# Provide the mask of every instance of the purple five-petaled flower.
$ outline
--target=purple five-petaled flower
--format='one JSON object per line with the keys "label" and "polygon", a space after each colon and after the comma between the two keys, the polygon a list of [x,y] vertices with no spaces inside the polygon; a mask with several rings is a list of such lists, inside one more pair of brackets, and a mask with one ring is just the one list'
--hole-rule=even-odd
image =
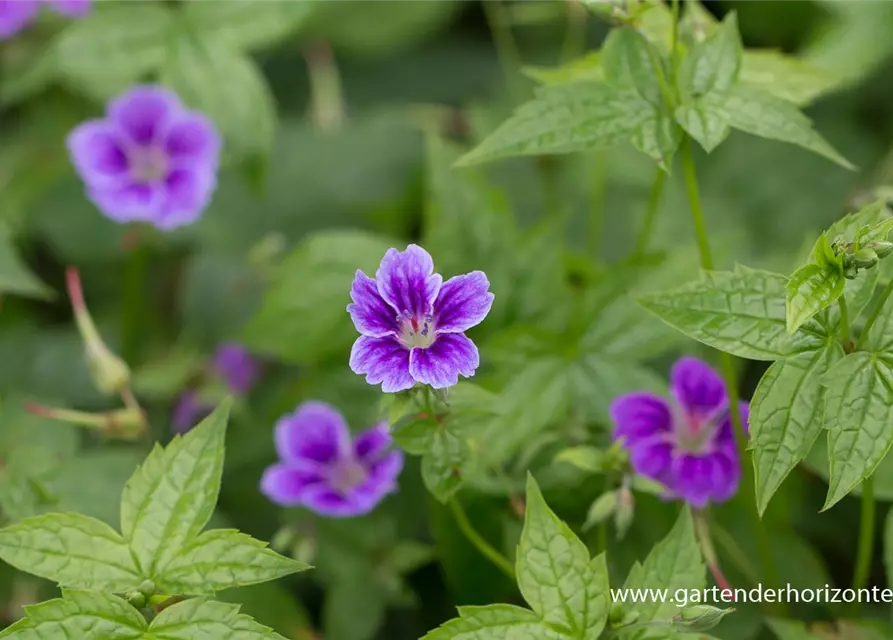
{"label": "purple five-petaled flower", "polygon": [[0,40],[7,39],[19,32],[33,20],[38,13],[41,4],[47,4],[57,12],[68,17],[79,18],[88,14],[91,8],[91,0],[0,0]]}
{"label": "purple five-petaled flower", "polygon": [[[709,365],[693,357],[682,357],[672,367],[670,384],[672,400],[647,392],[636,392],[619,396],[611,405],[610,412],[614,425],[614,440],[622,439],[630,454],[630,462],[636,472],[655,480],[667,488],[666,497],[683,499],[696,508],[729,500],[737,492],[741,471],[730,413],[729,400],[723,380]],[[749,417],[749,403],[741,402],[739,408],[742,422],[746,427]]]}
{"label": "purple five-petaled flower", "polygon": [[488,291],[489,281],[483,272],[477,271],[454,277],[444,282],[441,275],[435,274],[432,257],[418,245],[409,245],[403,253],[391,248],[385,255],[373,279],[358,270],[350,292],[353,303],[346,308],[361,335],[353,345],[349,365],[355,373],[365,374],[368,384],[381,384],[383,392],[400,392],[420,383],[439,389],[457,384],[459,375],[471,378],[480,363],[477,347],[463,332],[483,321],[492,306],[494,295]]}
{"label": "purple five-petaled flower", "polygon": [[82,123],[68,135],[68,148],[75,168],[86,185],[87,196],[104,215],[118,222],[146,221],[165,231],[195,222],[207,206],[216,187],[221,141],[217,130],[206,116],[185,108],[174,93],[159,86],[137,86],[111,101],[105,118]]}
{"label": "purple five-petaled flower", "polygon": [[333,407],[325,403],[312,401],[300,405],[294,413],[281,418],[275,427],[275,444],[280,461],[266,470],[261,481],[261,490],[271,501],[282,506],[302,506],[326,517],[351,517],[363,515],[373,510],[384,497],[397,490],[397,479],[403,467],[403,453],[399,450],[389,450],[392,440],[385,422],[359,434],[353,439],[341,414]]}
{"label": "purple five-petaled flower", "polygon": [[253,386],[260,372],[259,362],[247,349],[236,343],[225,343],[218,348],[213,360],[213,367],[216,373],[223,378],[229,390],[234,394],[243,395],[249,392]]}

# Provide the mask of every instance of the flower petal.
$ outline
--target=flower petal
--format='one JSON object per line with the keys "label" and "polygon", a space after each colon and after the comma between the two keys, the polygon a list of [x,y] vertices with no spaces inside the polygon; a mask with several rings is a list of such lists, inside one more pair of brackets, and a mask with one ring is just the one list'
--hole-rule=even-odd
{"label": "flower petal", "polygon": [[674,396],[679,403],[688,413],[703,417],[720,408],[727,400],[725,383],[718,373],[707,363],[693,357],[686,356],[679,359],[674,365],[671,372],[671,388]]}
{"label": "flower petal", "polygon": [[357,270],[351,289],[351,298],[354,302],[347,305],[347,310],[357,330],[363,335],[371,337],[383,337],[391,335],[397,335],[399,328],[397,320],[397,312],[382,297],[378,290],[375,280],[365,275],[361,270]]}
{"label": "flower petal", "polygon": [[90,0],[45,0],[54,10],[63,15],[74,18],[84,17],[90,13],[92,7]]}
{"label": "flower petal", "polygon": [[14,35],[24,28],[37,14],[39,7],[37,0],[0,0],[0,40],[8,38]]}
{"label": "flower petal", "polygon": [[367,462],[371,464],[377,460],[381,454],[385,452],[392,442],[392,437],[389,431],[389,427],[387,423],[383,422],[375,426],[358,434],[354,441],[354,451],[357,458],[362,462]]}
{"label": "flower petal", "polygon": [[182,111],[182,106],[178,97],[171,91],[159,86],[138,86],[128,91],[111,102],[108,111],[109,118],[127,135],[130,141],[141,147],[160,142],[173,118]]}
{"label": "flower petal", "polygon": [[420,319],[433,311],[433,305],[442,284],[442,276],[433,273],[433,261],[429,253],[417,245],[410,244],[404,252],[389,248],[376,273],[375,279],[380,295],[400,314],[406,314]]}
{"label": "flower petal", "polygon": [[345,496],[325,484],[320,484],[310,488],[302,494],[302,505],[320,515],[335,518],[355,517],[367,513],[372,507],[354,499],[349,495]]}
{"label": "flower petal", "polygon": [[[736,442],[733,423],[730,412],[727,412],[717,430],[715,437],[715,441],[721,443],[730,445],[734,447]],[[745,401],[739,401],[739,413],[745,433],[749,435],[749,403]]]}
{"label": "flower petal", "polygon": [[369,473],[367,483],[373,480],[384,486],[389,486],[392,491],[396,486],[396,481],[403,469],[404,463],[404,452],[398,449],[393,451],[371,464],[368,469]]}
{"label": "flower petal", "polygon": [[627,446],[634,446],[638,440],[652,437],[656,434],[664,434],[671,435],[673,428],[673,415],[672,410],[666,400],[655,394],[648,392],[634,392],[619,396],[613,401],[609,409],[609,414],[614,425],[613,440],[625,439]]}
{"label": "flower petal", "polygon": [[281,417],[275,428],[275,440],[277,453],[282,460],[291,464],[313,462],[324,466],[332,464],[345,455],[349,455],[351,444],[349,430],[341,414],[331,405],[316,401],[302,403],[292,414]]}
{"label": "flower petal", "polygon": [[459,375],[466,377],[473,376],[479,364],[479,353],[477,348],[469,338],[461,334],[438,334],[429,348],[413,348],[410,355],[409,370],[414,379],[435,389],[446,388],[457,384]]}
{"label": "flower petal", "polygon": [[711,501],[716,504],[728,501],[737,493],[739,487],[741,475],[741,468],[737,458],[737,452],[733,449],[719,450],[710,455],[713,461],[713,476],[711,486]]}
{"label": "flower petal", "polygon": [[395,339],[390,337],[376,338],[362,336],[355,341],[351,350],[349,366],[356,374],[366,374],[366,382],[372,385],[382,384],[382,392],[391,393],[406,390],[414,386],[415,381],[410,374],[410,351]]}
{"label": "flower petal", "polygon": [[157,227],[164,230],[170,230],[196,221],[208,206],[216,186],[216,177],[213,172],[182,169],[172,170],[164,180],[165,201],[155,222]]}
{"label": "flower petal", "polygon": [[488,292],[489,282],[485,274],[479,270],[465,275],[456,276],[444,282],[437,296],[434,307],[435,323],[438,332],[447,333],[461,333],[482,322],[491,309],[495,294]]}
{"label": "flower petal", "polygon": [[92,187],[87,189],[87,196],[102,213],[111,219],[119,222],[144,221],[155,221],[164,201],[164,193],[162,188],[157,185],[134,183],[126,183],[119,187]]}
{"label": "flower petal", "polygon": [[670,473],[673,461],[673,444],[664,439],[656,438],[638,441],[635,445],[629,448],[630,454],[630,463],[634,470],[640,474],[662,482],[666,481]]}
{"label": "flower petal", "polygon": [[67,145],[72,162],[77,172],[83,181],[92,186],[118,186],[128,178],[130,169],[128,160],[124,150],[119,143],[118,136],[113,126],[103,121],[93,120],[79,125],[68,135]]}
{"label": "flower petal", "polygon": [[183,166],[187,164],[196,168],[215,170],[218,164],[220,151],[222,144],[220,136],[212,122],[206,117],[199,113],[188,113],[180,117],[170,124],[165,134],[163,146],[168,158],[177,166]]}
{"label": "flower petal", "polygon": [[397,479],[403,468],[404,458],[402,451],[394,451],[376,463],[370,471],[369,476],[365,482],[349,491],[347,497],[356,507],[355,515],[361,515],[371,511],[388,495],[397,490]]}
{"label": "flower petal", "polygon": [[230,391],[237,394],[245,394],[251,390],[259,374],[259,364],[253,355],[241,345],[236,343],[225,343],[219,347],[214,357],[214,369],[224,380]]}
{"label": "flower petal", "polygon": [[260,485],[261,492],[273,502],[282,506],[297,506],[303,503],[305,495],[308,491],[323,484],[324,480],[320,473],[311,467],[278,463],[267,468],[262,477]]}
{"label": "flower petal", "polygon": [[696,508],[702,508],[706,506],[714,487],[714,459],[710,456],[697,456],[683,454],[677,461],[674,476],[671,482],[672,489],[686,501]]}

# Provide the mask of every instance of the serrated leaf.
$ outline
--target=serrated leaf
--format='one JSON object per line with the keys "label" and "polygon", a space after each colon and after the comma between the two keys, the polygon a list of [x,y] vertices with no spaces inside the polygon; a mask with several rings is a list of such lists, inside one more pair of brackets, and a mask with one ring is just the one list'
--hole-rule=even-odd
{"label": "serrated leaf", "polygon": [[471,454],[467,442],[462,436],[443,426],[435,426],[431,434],[430,439],[426,444],[426,450],[423,457],[421,473],[425,485],[435,498],[443,503],[447,502],[461,486],[464,481],[465,472]]}
{"label": "serrated leaf", "polygon": [[268,627],[260,624],[248,616],[239,613],[238,605],[195,598],[178,603],[163,610],[152,622],[149,628],[149,637],[155,640],[194,640],[198,638],[213,638],[217,640],[286,640]]}
{"label": "serrated leaf", "polygon": [[52,293],[48,287],[23,264],[13,244],[8,227],[4,224],[0,224],[0,294],[11,294],[42,299],[50,297]]}
{"label": "serrated leaf", "polygon": [[185,18],[205,38],[213,39],[235,50],[250,50],[274,44],[304,26],[313,14],[315,3],[303,0],[292,0],[285,2],[256,2],[252,0],[230,0],[226,2],[199,2],[189,3],[181,7]]}
{"label": "serrated leaf", "polygon": [[753,452],[757,506],[761,514],[765,511],[770,499],[793,468],[807,457],[816,439],[822,431],[825,400],[825,389],[821,383],[823,376],[844,355],[842,347],[835,340],[823,349],[780,360],[772,364],[760,380],[750,404],[750,448]]}
{"label": "serrated leaf", "polygon": [[739,80],[743,84],[769,92],[777,97],[802,107],[811,103],[820,96],[831,91],[840,84],[841,78],[831,72],[776,50],[748,50],[744,52]]}
{"label": "serrated leaf", "polygon": [[573,533],[549,508],[532,476],[528,476],[525,521],[518,549],[516,570],[519,588],[534,612],[541,616],[544,624],[578,638],[594,638],[599,636],[606,624],[610,604],[607,566],[604,553],[590,560],[586,547]]}
{"label": "serrated leaf", "polygon": [[516,606],[497,604],[499,605],[458,607],[459,617],[449,621],[424,636],[421,640],[564,640],[566,636],[540,624],[538,617],[530,611]]}
{"label": "serrated leaf", "polygon": [[786,328],[789,333],[794,333],[809,320],[819,312],[826,308],[834,302],[843,294],[846,281],[842,273],[839,269],[829,266],[824,268],[816,264],[807,264],[797,270],[792,275],[786,287],[787,294],[786,301]]}
{"label": "serrated leaf", "polygon": [[796,145],[826,158],[847,169],[855,170],[855,166],[842,156],[827,140],[814,130],[811,120],[807,117],[794,105],[761,90],[739,85],[733,87],[724,93],[710,93],[702,99],[718,112],[725,115],[730,126],[756,136]]}
{"label": "serrated leaf", "polygon": [[665,148],[666,139],[656,137],[656,133],[665,131],[666,125],[656,126],[656,122],[666,121],[657,107],[634,92],[596,83],[574,83],[576,84],[547,86],[539,89],[535,99],[521,106],[514,115],[473,150],[458,161],[457,165],[466,166],[513,156],[560,154],[609,146],[636,136],[640,144],[647,142],[646,147],[652,151]]}
{"label": "serrated leaf", "polygon": [[157,568],[166,566],[178,553],[184,544],[200,533],[213,513],[219,492],[224,458],[224,439],[231,401],[227,400],[184,437],[176,436],[165,449],[156,446],[125,486],[121,504],[121,522],[122,530],[144,572],[151,576]]}
{"label": "serrated leaf", "polygon": [[92,640],[139,640],[146,637],[143,633],[148,625],[139,611],[122,598],[93,591],[75,590],[63,590],[63,598],[50,600],[42,603],[25,607],[26,618],[0,633],[0,637],[12,640],[67,640],[71,638],[88,638]]}
{"label": "serrated leaf", "polygon": [[199,595],[211,595],[225,589],[270,581],[309,568],[305,563],[285,557],[269,549],[268,545],[236,530],[211,530],[201,534],[183,548],[163,566],[158,567],[154,579],[157,590],[161,593]]}
{"label": "serrated leaf", "polygon": [[[694,529],[693,519],[689,508],[685,506],[669,534],[652,549],[644,563],[636,563],[630,571],[624,584],[624,590],[647,589],[667,589],[672,592],[678,589],[684,589],[688,591],[703,589],[706,584],[706,570]],[[647,599],[624,606],[625,614],[636,614],[636,622],[645,622],[655,620],[672,618],[678,611],[676,604],[671,602],[662,602],[656,599]]]}
{"label": "serrated leaf", "polygon": [[606,469],[607,456],[603,451],[591,446],[581,445],[561,450],[555,457],[555,462],[565,462],[573,465],[582,470],[594,473],[603,473]]}
{"label": "serrated leaf", "polygon": [[692,97],[698,97],[711,92],[723,92],[732,87],[737,79],[742,59],[742,48],[736,14],[732,12],[727,15],[717,30],[709,37],[693,46],[681,63],[679,70],[679,85],[683,94]]}
{"label": "serrated leaf", "polygon": [[126,541],[108,525],[93,518],[74,513],[56,513],[26,518],[0,531],[0,558],[18,569],[50,580],[67,587],[121,592],[138,587],[145,575],[132,556]]}
{"label": "serrated leaf", "polygon": [[186,104],[207,114],[218,127],[225,141],[224,151],[241,159],[266,155],[272,146],[276,122],[276,108],[271,92],[262,73],[251,59],[226,47],[220,42],[192,33],[183,33],[170,44],[166,61],[161,73],[161,82],[175,90]]}
{"label": "serrated leaf", "polygon": [[92,97],[103,99],[110,98],[131,85],[142,76],[159,68],[165,60],[167,42],[173,22],[173,13],[157,3],[129,3],[125,5],[106,7],[81,20],[72,21],[61,34],[55,44],[55,54],[61,73],[75,90],[84,91]]}
{"label": "serrated leaf", "polygon": [[662,100],[660,88],[657,78],[659,73],[663,73],[663,69],[655,66],[655,62],[661,59],[658,50],[636,29],[629,27],[613,29],[606,39],[601,51],[601,63],[604,68],[607,82],[622,90],[633,92],[651,103],[660,106]]}
{"label": "serrated leaf", "polygon": [[893,301],[888,297],[870,330],[864,338],[864,346],[865,350],[878,353],[893,354]]}
{"label": "serrated leaf", "polygon": [[709,153],[725,141],[730,132],[729,122],[722,113],[718,113],[699,100],[695,100],[690,103],[679,106],[675,112],[675,119],[683,129]]}
{"label": "serrated leaf", "polygon": [[825,341],[820,326],[808,324],[792,335],[785,330],[785,277],[778,274],[738,266],[735,271],[706,272],[700,280],[669,291],[638,296],[637,302],[668,324],[686,335],[707,345],[743,358],[758,360],[772,360],[817,348]]}
{"label": "serrated leaf", "polygon": [[824,377],[823,384],[826,388],[825,425],[828,435],[830,477],[828,494],[823,510],[829,509],[866,478],[872,475],[893,444],[893,365],[881,355],[864,352],[857,352],[848,355],[836,363]]}

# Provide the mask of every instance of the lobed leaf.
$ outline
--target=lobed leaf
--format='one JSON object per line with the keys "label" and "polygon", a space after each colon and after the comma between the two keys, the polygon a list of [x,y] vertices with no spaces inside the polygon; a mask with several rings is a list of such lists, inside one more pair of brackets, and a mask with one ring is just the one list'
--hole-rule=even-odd
{"label": "lobed leaf", "polygon": [[499,605],[458,607],[459,617],[449,621],[424,636],[421,640],[563,640],[567,637],[541,624],[537,616],[528,610],[513,605]]}
{"label": "lobed leaf", "polygon": [[240,614],[238,605],[195,598],[178,603],[163,610],[150,624],[147,640],[194,640],[198,638],[212,638],[216,640],[287,640],[268,627],[262,625],[246,615]]}
{"label": "lobed leaf", "polygon": [[692,47],[680,65],[678,79],[680,88],[684,95],[691,97],[697,97],[713,92],[722,92],[731,88],[736,82],[742,62],[743,49],[740,38],[736,14],[731,11],[712,35]]}
{"label": "lobed leaf", "polygon": [[471,455],[467,442],[464,437],[443,425],[432,426],[425,425],[434,431],[427,442],[423,457],[421,470],[423,482],[435,498],[442,503],[446,503],[462,485]]}
{"label": "lobed leaf", "polygon": [[148,626],[141,613],[126,601],[116,596],[90,591],[65,589],[61,592],[64,597],[25,607],[25,618],[0,633],[0,638],[12,640],[65,640],[87,638],[91,640],[149,640],[144,632]]}
{"label": "lobed leaf", "polygon": [[823,267],[814,263],[810,263],[798,269],[791,277],[786,287],[787,291],[786,304],[786,325],[788,333],[794,333],[815,315],[837,300],[844,292],[846,280],[840,270],[831,266]]}

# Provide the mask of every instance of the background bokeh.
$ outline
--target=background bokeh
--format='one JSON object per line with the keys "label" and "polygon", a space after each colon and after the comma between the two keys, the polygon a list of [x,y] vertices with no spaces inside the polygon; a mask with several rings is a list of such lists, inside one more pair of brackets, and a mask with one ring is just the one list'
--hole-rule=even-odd
{"label": "background bokeh", "polygon": [[[257,492],[261,472],[274,458],[271,434],[275,419],[308,398],[338,405],[355,429],[366,428],[380,416],[380,393],[346,367],[354,331],[344,310],[354,269],[372,271],[386,248],[422,240],[446,277],[480,268],[487,270],[500,303],[472,336],[482,347],[482,369],[475,381],[494,396],[504,419],[481,426],[487,469],[459,494],[481,534],[511,553],[522,523],[512,505],[533,468],[553,509],[578,528],[603,481],[551,459],[563,445],[606,440],[602,411],[619,381],[662,378],[673,354],[703,351],[667,331],[636,329],[621,312],[601,318],[592,347],[605,354],[585,377],[573,376],[526,346],[530,328],[550,330],[569,316],[585,322],[585,309],[552,297],[552,275],[572,290],[579,279],[621,281],[624,270],[609,268],[631,249],[655,171],[650,161],[632,149],[502,162],[471,173],[449,169],[461,150],[492,130],[536,86],[529,68],[554,67],[598,46],[608,27],[580,6],[567,2],[428,1],[240,2],[197,1],[193,3],[99,2],[94,15],[76,24],[49,13],[0,48],[0,291],[6,292],[0,316],[0,510],[7,521],[41,510],[73,509],[116,522],[120,487],[146,453],[140,445],[117,443],[29,415],[21,408],[26,400],[96,412],[114,406],[92,386],[64,292],[64,267],[79,267],[87,300],[106,340],[133,366],[135,394],[149,410],[156,438],[169,440],[171,410],[181,391],[202,381],[205,363],[224,340],[243,343],[265,361],[264,381],[238,403],[230,429],[226,470],[215,526],[234,526],[296,553],[318,568],[271,584],[221,594],[290,639],[413,640],[453,615],[454,606],[516,600],[516,590],[462,538],[448,510],[430,496],[421,480],[418,459],[410,456],[398,493],[367,518],[331,522],[271,505]],[[716,16],[737,10],[746,47],[784,49],[820,69],[834,87],[805,109],[821,132],[861,170],[852,173],[797,148],[734,133],[717,152],[698,157],[707,221],[721,267],[737,262],[788,273],[822,228],[853,207],[860,190],[893,179],[893,37],[893,2],[706,2]],[[79,121],[101,115],[105,101],[135,82],[162,80],[222,123],[227,152],[216,195],[198,224],[167,234],[117,225],[99,214],[85,198],[65,152],[65,135]],[[781,576],[801,586],[846,585],[853,562],[858,503],[850,496],[829,514],[818,515],[825,491],[822,451],[813,451],[811,469],[800,469],[786,482],[766,513]],[[666,281],[691,279],[696,269],[684,191],[675,171],[660,211],[652,249],[679,251],[679,268],[661,270]],[[624,540],[610,542],[611,564],[621,574],[670,528],[676,508],[646,496],[639,499],[634,524]],[[741,579],[730,556],[755,557],[739,499],[719,509],[719,546],[733,584]],[[49,596],[53,587],[3,566],[0,570],[0,617],[15,620],[22,604]],[[763,637],[759,618],[746,604],[715,632],[728,640]],[[167,51],[157,32],[202,27],[203,51]],[[876,476],[878,499],[893,500],[893,463],[884,463]],[[744,396],[748,398],[763,368],[745,366]],[[885,584],[883,554],[878,551],[871,584]],[[821,605],[796,608],[804,619],[828,617]],[[889,618],[881,605],[865,614]],[[218,387],[203,387],[212,401]]]}

